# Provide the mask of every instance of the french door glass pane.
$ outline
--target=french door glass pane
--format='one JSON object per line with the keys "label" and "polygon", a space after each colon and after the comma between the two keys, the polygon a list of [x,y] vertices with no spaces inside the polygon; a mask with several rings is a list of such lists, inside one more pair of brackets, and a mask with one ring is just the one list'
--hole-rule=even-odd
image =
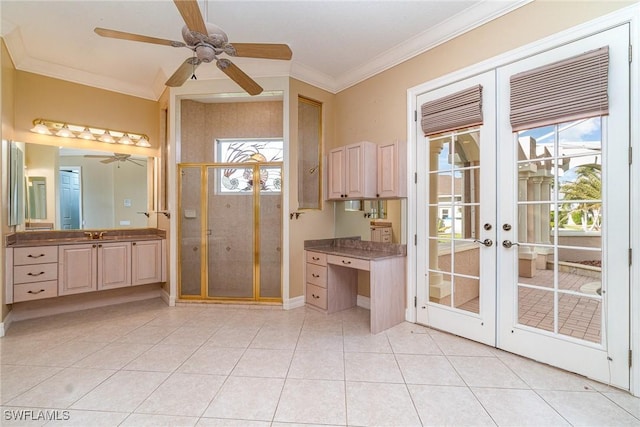
{"label": "french door glass pane", "polygon": [[603,224],[601,126],[601,118],[593,118],[519,132],[518,183],[518,319],[521,324],[570,337],[601,344],[602,288],[602,234]]}
{"label": "french door glass pane", "polygon": [[429,182],[430,195],[429,206],[431,220],[429,226],[429,268],[430,302],[479,314],[480,277],[480,246],[473,241],[479,233],[480,192],[479,133],[476,129],[457,132],[450,132],[429,138],[430,165]]}

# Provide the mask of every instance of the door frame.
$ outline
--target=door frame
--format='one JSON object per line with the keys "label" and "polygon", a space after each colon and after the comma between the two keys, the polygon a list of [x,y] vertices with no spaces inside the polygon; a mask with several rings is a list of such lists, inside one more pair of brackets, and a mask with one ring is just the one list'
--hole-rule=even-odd
{"label": "door frame", "polygon": [[[416,100],[419,95],[435,89],[508,64],[603,31],[620,24],[629,23],[631,41],[640,40],[640,5],[636,4],[533,42],[507,52],[407,89],[407,140],[409,144],[407,152],[408,169],[407,174],[411,183],[407,205],[407,234],[410,242],[407,246],[407,265],[408,271],[406,320],[416,323],[418,274],[416,245],[410,243],[417,235],[417,187],[415,179],[418,168],[416,148],[418,142],[416,137],[419,124],[417,120],[418,105]],[[631,119],[629,133],[633,149],[630,176],[630,191],[631,195],[630,212],[631,245],[633,250],[631,257],[630,313],[640,313],[640,223],[633,218],[640,218],[640,187],[634,183],[640,182],[640,123]],[[632,365],[630,369],[630,392],[636,396],[640,396],[640,316],[631,316],[630,339]],[[640,112],[640,87],[637,82],[640,77],[640,52],[636,43],[631,46],[634,60],[630,63],[630,117],[637,117]]]}

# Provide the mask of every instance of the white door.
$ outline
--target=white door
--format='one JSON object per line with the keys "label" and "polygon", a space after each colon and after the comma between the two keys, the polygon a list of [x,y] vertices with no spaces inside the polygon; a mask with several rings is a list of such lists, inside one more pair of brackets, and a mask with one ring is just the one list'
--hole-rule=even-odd
{"label": "white door", "polygon": [[495,73],[491,71],[429,92],[417,97],[417,106],[481,84],[484,124],[474,128],[444,133],[427,138],[418,129],[416,154],[418,159],[417,222],[417,298],[417,322],[495,346],[496,296],[495,292],[496,262],[496,204],[495,101]]}
{"label": "white door", "polygon": [[[624,25],[418,96],[416,106],[478,84],[483,85],[483,126],[426,138],[418,128],[416,153],[418,174],[416,212],[417,242],[417,322],[459,335],[624,388],[629,388],[629,83],[628,60],[629,28]],[[514,133],[509,123],[509,76],[605,46],[609,46],[609,115]]]}
{"label": "white door", "polygon": [[[629,69],[628,62],[629,28],[624,25],[498,69],[498,192],[500,196],[498,203],[498,347],[623,388],[629,388],[629,115]],[[584,53],[605,46],[609,46],[609,115],[532,129],[513,133],[509,124],[509,79],[511,75]]]}

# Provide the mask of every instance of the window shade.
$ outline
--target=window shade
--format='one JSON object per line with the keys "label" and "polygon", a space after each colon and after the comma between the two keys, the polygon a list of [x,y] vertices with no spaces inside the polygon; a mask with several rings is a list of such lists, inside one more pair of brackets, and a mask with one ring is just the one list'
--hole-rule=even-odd
{"label": "window shade", "polygon": [[538,127],[608,114],[608,98],[607,94],[609,51],[607,46],[580,55],[511,76],[510,119],[513,131]]}
{"label": "window shade", "polygon": [[480,125],[483,123],[482,110],[482,86],[478,85],[432,101],[424,103],[421,107],[421,126],[426,136],[432,135],[444,132]]}

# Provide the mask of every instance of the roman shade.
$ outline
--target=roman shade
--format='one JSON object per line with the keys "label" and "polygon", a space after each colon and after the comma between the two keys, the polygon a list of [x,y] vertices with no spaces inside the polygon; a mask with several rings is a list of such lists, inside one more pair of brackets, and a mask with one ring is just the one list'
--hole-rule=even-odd
{"label": "roman shade", "polygon": [[421,107],[421,124],[423,132],[427,136],[474,126],[482,125],[483,121],[482,112],[482,86],[478,85],[438,99],[424,103]]}
{"label": "roman shade", "polygon": [[577,56],[513,75],[510,80],[510,120],[513,131],[528,129],[608,114],[608,96],[607,92],[609,53],[608,47],[603,47]]}

